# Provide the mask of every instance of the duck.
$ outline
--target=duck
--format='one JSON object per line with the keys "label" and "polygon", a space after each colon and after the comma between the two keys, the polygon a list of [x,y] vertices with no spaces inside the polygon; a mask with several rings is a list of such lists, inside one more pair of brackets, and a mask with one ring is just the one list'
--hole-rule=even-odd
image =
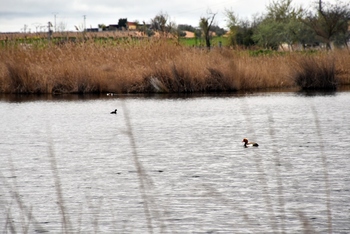
{"label": "duck", "polygon": [[109,114],[117,114],[117,109],[116,109]]}
{"label": "duck", "polygon": [[258,143],[254,142],[248,142],[248,140],[249,139],[245,138],[241,141],[245,143],[244,146],[245,147],[247,147],[245,148],[252,146],[257,147],[260,145]]}

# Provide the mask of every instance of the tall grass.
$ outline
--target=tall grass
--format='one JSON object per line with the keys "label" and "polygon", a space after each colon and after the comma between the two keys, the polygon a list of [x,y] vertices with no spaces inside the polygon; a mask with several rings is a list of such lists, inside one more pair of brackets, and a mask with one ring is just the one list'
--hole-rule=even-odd
{"label": "tall grass", "polygon": [[297,61],[297,65],[295,71],[295,77],[294,77],[296,84],[304,89],[336,89],[337,85],[337,80],[335,76],[335,63],[334,59],[330,58],[326,58],[314,57],[304,57]]}
{"label": "tall grass", "polygon": [[114,92],[119,93],[142,92],[190,92],[227,91],[304,86],[309,87],[308,79],[324,79],[325,74],[333,85],[350,84],[350,71],[348,67],[350,63],[350,55],[342,51],[335,51],[327,54],[320,52],[311,54],[299,53],[275,53],[253,56],[247,51],[237,51],[226,48],[216,48],[210,51],[178,45],[169,41],[142,39],[135,40],[132,37],[117,41],[105,41],[95,42],[91,40],[82,43],[46,44],[11,44],[0,48],[0,92],[5,93],[93,93]]}

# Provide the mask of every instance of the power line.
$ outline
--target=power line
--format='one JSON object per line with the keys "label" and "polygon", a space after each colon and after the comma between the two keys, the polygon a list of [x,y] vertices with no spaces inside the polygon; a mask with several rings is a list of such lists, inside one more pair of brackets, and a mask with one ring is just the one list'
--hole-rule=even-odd
{"label": "power line", "polygon": [[[211,7],[218,6],[223,4],[232,3],[232,1],[223,1],[225,2],[215,3],[217,4],[212,4],[209,6],[202,7],[191,9],[185,11],[177,12],[177,14],[182,14],[186,13],[193,12],[205,9],[206,7],[206,9],[210,9]],[[233,2],[236,3],[243,1],[241,0],[239,0],[237,1]]]}

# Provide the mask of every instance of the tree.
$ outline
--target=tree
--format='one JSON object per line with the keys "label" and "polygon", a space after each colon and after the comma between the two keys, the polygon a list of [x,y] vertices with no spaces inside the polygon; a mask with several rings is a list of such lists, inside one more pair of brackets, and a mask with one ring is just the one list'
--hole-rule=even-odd
{"label": "tree", "polygon": [[288,22],[292,19],[296,18],[301,15],[302,9],[301,7],[294,8],[296,7],[292,7],[292,0],[275,0],[277,1],[272,1],[267,7],[267,14],[266,18],[272,19],[279,22]]}
{"label": "tree", "polygon": [[254,28],[253,24],[250,21],[246,20],[244,21],[240,21],[239,27],[236,36],[236,41],[238,45],[241,45],[247,47],[254,45],[255,43],[252,37],[253,36]]}
{"label": "tree", "polygon": [[127,22],[128,24],[127,18],[121,18],[120,20],[119,18],[118,25],[118,26],[120,30],[125,29],[127,29]]}
{"label": "tree", "polygon": [[107,26],[104,24],[98,24],[98,28],[101,28],[103,32],[104,31],[105,31]]}
{"label": "tree", "polygon": [[275,21],[272,19],[265,19],[256,29],[253,36],[252,37],[255,42],[259,45],[265,48],[272,49],[278,49],[278,48],[284,41],[284,27],[283,23]]}
{"label": "tree", "polygon": [[291,41],[295,41],[294,40],[300,43],[303,47],[305,49],[306,46],[311,45],[318,45],[320,41],[318,40],[317,39],[315,33],[308,27],[304,24],[303,24],[301,20],[297,20],[299,21],[292,21],[288,27],[290,31],[290,33],[286,35],[290,35],[290,42],[288,43],[291,47]]}
{"label": "tree", "polygon": [[[337,36],[336,36],[334,41],[336,45],[345,45],[348,50],[350,51],[349,49],[349,45],[348,45],[350,42],[350,29],[348,29],[347,29],[344,27]],[[350,28],[350,18],[349,20],[349,28]]]}
{"label": "tree", "polygon": [[217,37],[218,35],[219,37],[223,35],[227,32],[225,29],[221,28],[220,27],[216,25],[212,25],[211,27],[211,31],[215,33]]}
{"label": "tree", "polygon": [[310,12],[304,17],[303,22],[314,31],[315,34],[325,43],[327,49],[331,49],[331,43],[336,40],[337,37],[343,38],[345,46],[349,37],[348,24],[350,17],[350,12],[349,3],[343,3],[339,1],[336,4],[324,3],[320,0],[318,7],[317,13]]}
{"label": "tree", "polygon": [[179,30],[186,31],[195,32],[196,28],[193,27],[193,26],[185,24],[179,24],[178,27]]}
{"label": "tree", "polygon": [[211,37],[210,32],[214,19],[216,15],[216,13],[211,13],[210,12],[211,16],[205,17],[201,17],[200,20],[199,25],[201,29],[206,43],[206,46],[209,50],[211,47],[211,41],[210,43]]}
{"label": "tree", "polygon": [[144,35],[148,35],[146,36],[150,37],[154,35],[154,31],[151,30],[149,24],[148,26],[144,20],[141,26],[140,24],[138,27],[138,30]]}
{"label": "tree", "polygon": [[140,25],[140,24],[139,20],[134,20],[134,22],[136,25],[136,29],[139,29]]}
{"label": "tree", "polygon": [[169,21],[169,23],[167,25],[168,31],[177,42],[178,44],[180,43],[180,39],[181,37],[186,35],[187,34],[183,32],[183,31],[179,29],[175,22]]}
{"label": "tree", "polygon": [[159,33],[161,37],[162,36],[166,36],[169,30],[167,27],[167,25],[169,17],[167,13],[165,13],[161,12],[152,19],[151,20],[151,29]]}
{"label": "tree", "polygon": [[256,22],[258,21],[262,21],[256,18],[252,23],[248,20],[240,20],[238,16],[231,10],[225,9],[225,14],[227,18],[226,20],[227,24],[226,24],[229,29],[229,41],[231,46],[239,45],[242,46],[247,46],[245,47],[251,46],[255,44],[254,40],[252,38],[254,29],[258,23]]}
{"label": "tree", "polygon": [[302,15],[303,11],[301,7],[292,7],[292,0],[277,0],[271,2],[267,7],[267,13],[262,21],[255,30],[253,38],[258,44],[267,48],[271,48],[276,49],[284,43],[288,43],[288,45],[292,47],[293,44],[299,41],[297,30],[299,29],[301,24],[299,19]]}
{"label": "tree", "polygon": [[234,46],[234,45],[238,44],[237,40],[237,36],[239,29],[239,21],[238,17],[232,10],[226,9],[225,10],[225,15],[227,18],[227,26],[229,29],[229,35],[230,45]]}

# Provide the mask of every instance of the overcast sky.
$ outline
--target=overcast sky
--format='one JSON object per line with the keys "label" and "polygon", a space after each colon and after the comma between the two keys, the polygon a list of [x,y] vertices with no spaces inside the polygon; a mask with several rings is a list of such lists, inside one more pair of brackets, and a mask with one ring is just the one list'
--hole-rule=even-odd
{"label": "overcast sky", "polygon": [[[34,32],[42,27],[42,31],[49,21],[55,26],[55,17],[57,28],[62,27],[66,30],[74,30],[75,26],[82,29],[84,24],[84,15],[87,28],[96,28],[98,24],[117,24],[120,18],[127,18],[129,22],[137,20],[143,22],[149,23],[151,19],[161,12],[169,14],[170,20],[178,24],[188,24],[194,26],[198,26],[199,18],[207,15],[208,10],[217,13],[215,22],[221,27],[225,27],[225,9],[231,9],[241,18],[246,19],[250,19],[253,14],[266,12],[266,7],[272,0],[176,0],[150,0],[146,1],[138,0],[46,0],[0,0],[0,32],[19,32],[23,31],[26,25],[27,30]],[[315,5],[316,0],[293,0],[293,5],[301,5],[308,8]],[[326,2],[333,2],[332,0]]]}

